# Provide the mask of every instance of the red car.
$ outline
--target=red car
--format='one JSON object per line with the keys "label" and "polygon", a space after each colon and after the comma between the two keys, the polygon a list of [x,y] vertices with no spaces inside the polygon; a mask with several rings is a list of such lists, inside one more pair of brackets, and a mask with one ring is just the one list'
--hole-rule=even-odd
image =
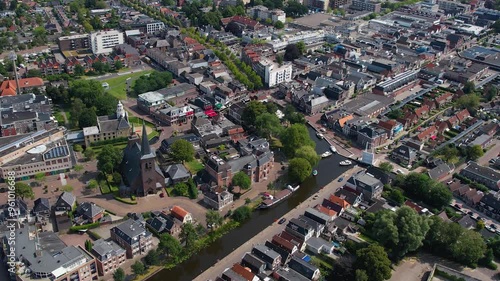
{"label": "red car", "polygon": [[164,198],[165,194],[163,193],[161,193],[160,196],[162,198]]}

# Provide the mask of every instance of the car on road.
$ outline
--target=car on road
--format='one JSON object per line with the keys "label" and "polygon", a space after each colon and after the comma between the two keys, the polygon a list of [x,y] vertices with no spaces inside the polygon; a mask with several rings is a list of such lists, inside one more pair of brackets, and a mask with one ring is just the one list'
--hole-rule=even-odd
{"label": "car on road", "polygon": [[286,222],[286,218],[281,218],[278,222],[278,224],[282,224]]}
{"label": "car on road", "polygon": [[404,173],[401,169],[397,169],[396,172],[399,174],[404,174]]}
{"label": "car on road", "polygon": [[165,195],[162,191],[162,193],[160,193],[160,197],[163,198],[165,197]]}
{"label": "car on road", "polygon": [[345,178],[341,177],[338,179],[338,182],[342,182],[344,179]]}
{"label": "car on road", "polygon": [[470,211],[467,213],[469,216],[474,216],[474,213]]}
{"label": "car on road", "polygon": [[497,228],[495,224],[491,224],[490,227],[494,229],[498,229]]}

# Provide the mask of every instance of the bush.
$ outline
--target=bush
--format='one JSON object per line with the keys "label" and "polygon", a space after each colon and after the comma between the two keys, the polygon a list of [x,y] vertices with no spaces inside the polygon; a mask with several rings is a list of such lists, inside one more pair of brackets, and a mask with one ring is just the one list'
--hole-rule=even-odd
{"label": "bush", "polygon": [[80,230],[91,229],[96,228],[100,226],[100,223],[98,222],[94,223],[88,224],[83,225],[75,226],[70,227],[70,231],[75,232]]}
{"label": "bush", "polygon": [[[136,205],[137,203],[137,201],[130,201],[129,199],[123,198],[120,197],[115,195],[114,198],[116,200],[123,203],[131,205]],[[134,199],[132,200],[135,200],[135,196],[133,196]]]}
{"label": "bush", "polygon": [[87,233],[93,240],[97,240],[103,238],[100,235],[93,231],[89,231],[91,230],[87,231]]}
{"label": "bush", "polygon": [[127,142],[128,140],[128,138],[126,137],[122,137],[113,139],[105,140],[94,142],[89,145],[92,147],[97,147],[106,145],[110,144],[114,144],[123,142]]}

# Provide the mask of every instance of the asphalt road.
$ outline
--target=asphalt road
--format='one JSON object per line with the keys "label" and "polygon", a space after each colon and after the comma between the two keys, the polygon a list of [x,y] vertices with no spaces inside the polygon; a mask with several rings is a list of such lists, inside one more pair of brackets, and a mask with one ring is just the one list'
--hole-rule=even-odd
{"label": "asphalt road", "polygon": [[[200,281],[215,280],[216,277],[221,275],[227,268],[231,268],[233,264],[241,262],[242,259],[246,252],[250,252],[253,246],[259,244],[264,244],[266,240],[270,240],[274,235],[280,233],[285,228],[286,223],[281,225],[275,222],[241,246],[228,255],[213,266],[198,276],[194,281]],[[363,168],[357,166],[340,176],[345,178],[344,182],[338,182],[338,178],[333,181],[321,189],[294,209],[288,212],[284,217],[287,221],[298,216],[303,214],[306,208],[314,206],[321,203],[323,199],[333,193],[343,185],[348,176],[362,169]]]}

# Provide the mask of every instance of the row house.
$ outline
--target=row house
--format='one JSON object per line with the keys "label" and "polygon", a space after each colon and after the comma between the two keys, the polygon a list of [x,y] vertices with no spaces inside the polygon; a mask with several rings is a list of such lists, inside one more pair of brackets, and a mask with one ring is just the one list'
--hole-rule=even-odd
{"label": "row house", "polygon": [[392,139],[398,136],[402,133],[404,129],[402,124],[395,120],[391,119],[387,120],[381,120],[377,123],[377,127],[378,127],[386,131],[388,139]]}
{"label": "row house", "polygon": [[499,190],[500,184],[500,173],[491,168],[482,166],[476,163],[477,162],[470,161],[466,167],[460,171],[461,175],[469,179],[480,183],[493,190]]}
{"label": "row house", "polygon": [[146,230],[144,226],[141,222],[130,219],[121,224],[112,228],[110,231],[111,233],[111,239],[123,248],[125,249],[127,258],[132,258],[138,255],[143,255],[147,253],[152,247],[152,233]]}
{"label": "row house", "polygon": [[431,138],[436,136],[438,131],[437,132],[437,128],[433,125],[432,126],[425,128],[422,132],[418,133],[415,137],[416,139],[422,142],[428,141]]}
{"label": "row house", "polygon": [[357,131],[357,144],[361,147],[367,147],[372,148],[381,146],[386,143],[388,139],[388,135],[385,129],[380,129],[373,125],[369,125]]}
{"label": "row house", "polygon": [[65,71],[64,67],[65,66],[61,64],[54,58],[48,58],[46,59],[41,61],[37,63],[39,69],[45,76],[50,75],[54,75],[63,73]]}
{"label": "row house", "polygon": [[99,239],[93,242],[91,254],[92,253],[96,259],[97,268],[100,276],[113,272],[121,266],[125,262],[126,256],[126,251],[113,241],[106,241],[102,239]]}
{"label": "row house", "polygon": [[188,105],[184,106],[179,107],[175,106],[171,106],[152,112],[152,114],[155,119],[168,125],[181,124],[185,124],[189,122],[193,119],[195,115],[195,111],[194,106]]}
{"label": "row house", "polygon": [[500,219],[500,192],[495,192],[493,193],[489,193],[484,196],[483,197],[479,203],[478,208],[480,210],[486,214],[494,219]]}

